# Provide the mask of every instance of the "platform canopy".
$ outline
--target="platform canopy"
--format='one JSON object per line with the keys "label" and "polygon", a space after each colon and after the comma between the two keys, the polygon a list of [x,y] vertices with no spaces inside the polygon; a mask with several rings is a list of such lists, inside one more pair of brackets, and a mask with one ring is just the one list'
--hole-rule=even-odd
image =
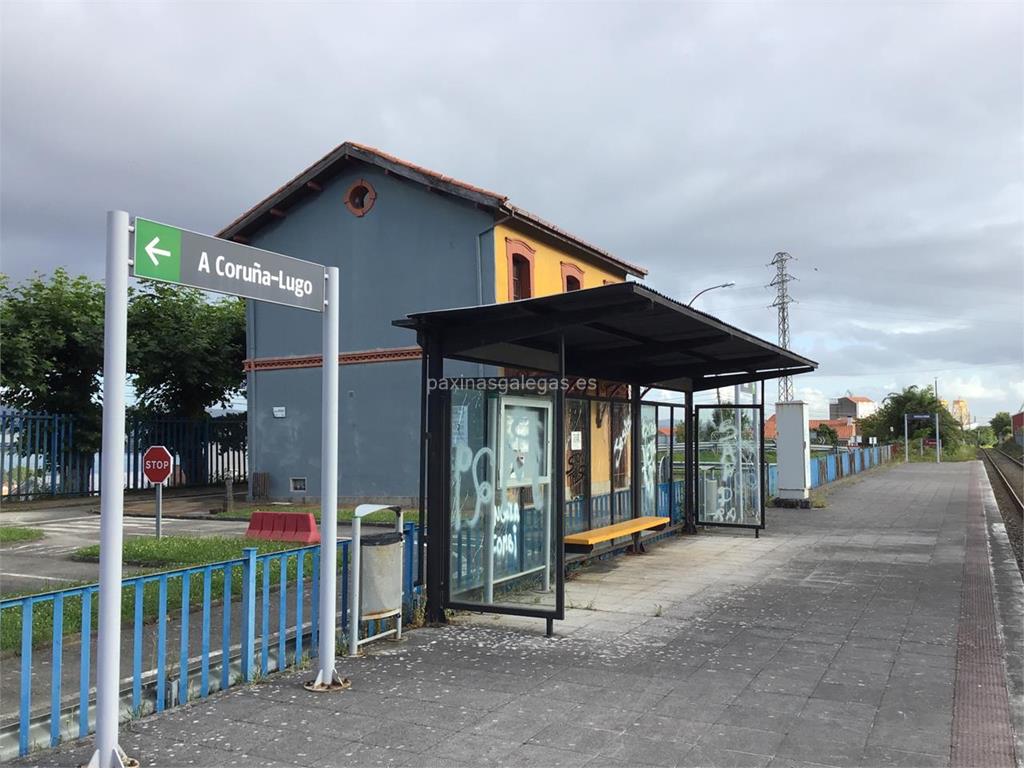
{"label": "platform canopy", "polygon": [[564,340],[566,374],[679,391],[699,391],[814,371],[817,363],[678,302],[637,283],[628,282],[514,302],[419,313],[394,321],[394,325],[416,330],[425,349],[429,342],[442,357],[534,371],[558,371],[559,345]]}

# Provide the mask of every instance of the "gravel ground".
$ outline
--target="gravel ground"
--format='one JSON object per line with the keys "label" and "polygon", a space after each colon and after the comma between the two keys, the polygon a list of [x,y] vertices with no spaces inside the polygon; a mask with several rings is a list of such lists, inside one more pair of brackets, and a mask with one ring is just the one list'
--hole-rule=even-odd
{"label": "gravel ground", "polygon": [[[998,475],[986,460],[985,466],[1006,527],[1008,537],[1023,579],[1024,579],[1024,521],[1021,514],[1016,507]],[[993,451],[988,451],[995,461],[1000,461],[1000,468],[1007,477],[1011,479],[1017,478],[1020,487],[1021,469],[1012,462],[1002,459]]]}

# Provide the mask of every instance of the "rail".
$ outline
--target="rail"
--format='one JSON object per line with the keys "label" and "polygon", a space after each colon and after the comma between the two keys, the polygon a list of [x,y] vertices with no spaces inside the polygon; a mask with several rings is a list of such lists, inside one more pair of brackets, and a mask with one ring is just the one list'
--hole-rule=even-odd
{"label": "rail", "polygon": [[1007,459],[1013,462],[1019,466],[1024,470],[1024,460],[1013,456],[1007,453],[1000,448],[995,448],[995,451]]}

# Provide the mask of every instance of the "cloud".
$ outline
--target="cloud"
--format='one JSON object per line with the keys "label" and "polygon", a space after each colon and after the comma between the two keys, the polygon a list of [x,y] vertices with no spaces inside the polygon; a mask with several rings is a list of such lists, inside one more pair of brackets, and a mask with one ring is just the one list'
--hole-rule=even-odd
{"label": "cloud", "polygon": [[795,254],[791,344],[823,365],[799,384],[832,397],[850,389],[876,395],[938,376],[978,379],[980,408],[1016,409],[1021,396],[1009,384],[1024,377],[1024,236],[1020,201],[1024,192],[1024,77],[1020,63],[1024,7],[1019,4],[203,4],[6,3],[0,6],[0,267],[17,279],[61,265],[101,277],[105,209],[122,208],[200,231],[215,231],[332,147],[350,137],[510,196],[513,201],[651,271],[650,285],[685,300],[707,285],[734,279],[738,286],[701,296],[699,306],[766,338],[776,338],[767,263],[778,249]]}

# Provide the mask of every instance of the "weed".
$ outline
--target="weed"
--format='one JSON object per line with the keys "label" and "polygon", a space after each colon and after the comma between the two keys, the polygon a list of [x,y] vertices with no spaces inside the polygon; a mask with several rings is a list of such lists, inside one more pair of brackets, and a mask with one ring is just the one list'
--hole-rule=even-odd
{"label": "weed", "polygon": [[412,606],[410,620],[405,623],[404,628],[413,629],[419,628],[425,626],[425,601],[417,597],[415,598]]}
{"label": "weed", "polygon": [[661,617],[663,614],[663,606],[660,604],[656,604],[654,613],[654,617]]}

